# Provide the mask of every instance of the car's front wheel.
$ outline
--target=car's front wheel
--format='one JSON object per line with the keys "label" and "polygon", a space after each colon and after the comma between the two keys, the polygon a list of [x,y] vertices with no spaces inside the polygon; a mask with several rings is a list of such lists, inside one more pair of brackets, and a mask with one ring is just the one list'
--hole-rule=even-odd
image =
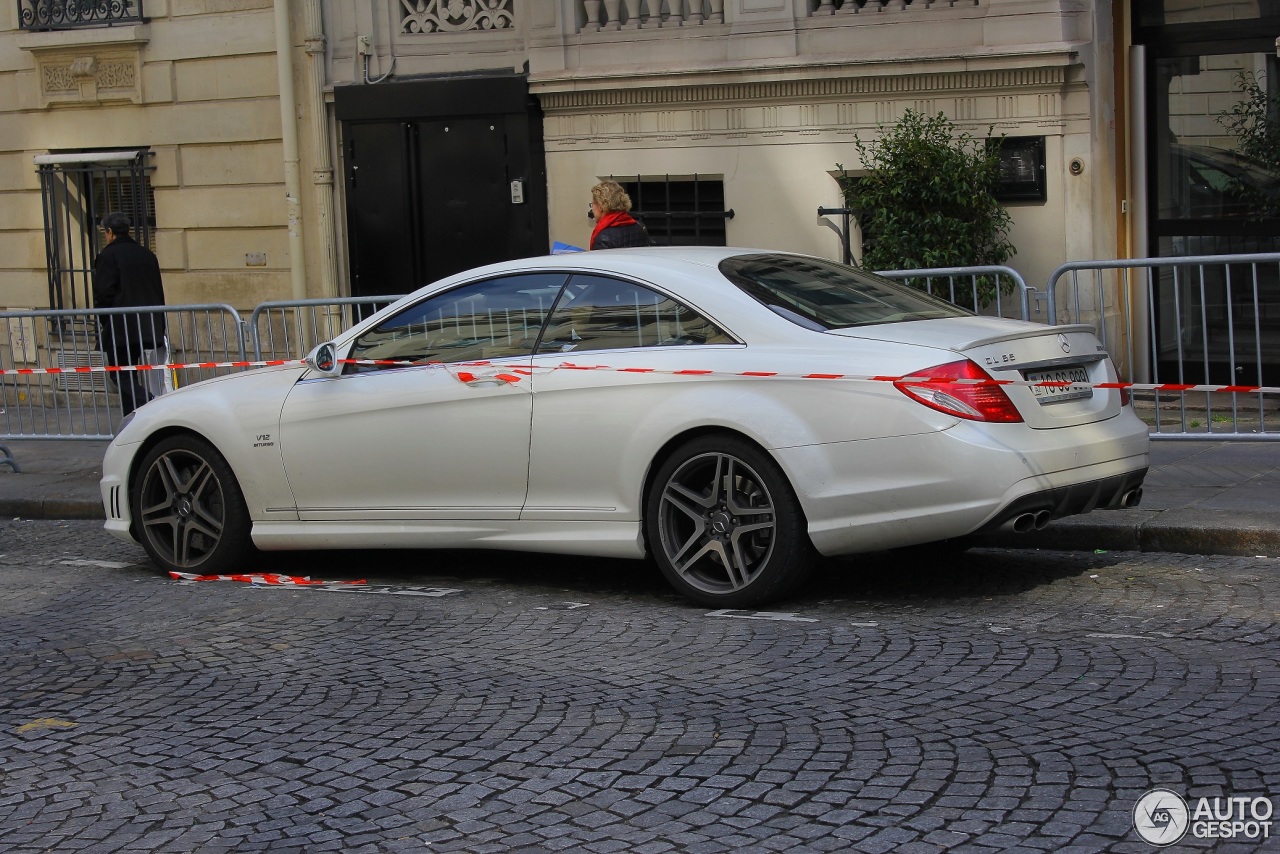
{"label": "car's front wheel", "polygon": [[131,496],[134,519],[142,545],[155,563],[167,571],[196,571],[202,574],[222,574],[242,570],[242,562],[252,551],[249,515],[237,481],[228,463],[210,443],[196,436],[180,435],[164,439],[147,453],[138,470]]}
{"label": "car's front wheel", "polygon": [[796,497],[780,468],[768,455],[744,440],[729,436],[705,436],[681,446],[658,466],[646,504],[646,527],[650,549],[663,574],[676,589],[695,602],[715,607],[739,608],[760,604],[786,594],[806,578],[817,557],[807,534],[805,518]]}

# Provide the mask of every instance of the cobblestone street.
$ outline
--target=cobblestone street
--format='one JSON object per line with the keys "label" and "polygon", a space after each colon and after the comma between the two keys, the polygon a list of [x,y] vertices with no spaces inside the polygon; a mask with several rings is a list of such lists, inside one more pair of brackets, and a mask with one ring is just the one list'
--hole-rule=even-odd
{"label": "cobblestone street", "polygon": [[[335,553],[267,556],[248,570],[370,582],[366,587],[303,588],[170,580],[148,564],[141,549],[112,540],[96,522],[0,522],[0,852],[388,852],[1053,851],[1153,851],[1134,829],[1133,809],[1144,792],[1161,786],[1186,798],[1280,798],[1280,558],[978,549],[955,557],[888,554],[826,564],[799,597],[770,612],[709,612],[678,599],[646,564],[494,553]],[[1209,839],[1189,833],[1171,850],[1280,851],[1271,838]]]}

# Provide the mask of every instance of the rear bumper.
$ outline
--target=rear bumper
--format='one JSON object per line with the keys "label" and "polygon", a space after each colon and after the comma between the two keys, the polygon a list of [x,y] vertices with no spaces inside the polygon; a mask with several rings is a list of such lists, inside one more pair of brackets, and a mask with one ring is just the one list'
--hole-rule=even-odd
{"label": "rear bumper", "polygon": [[1139,488],[1149,467],[1147,426],[1129,412],[1104,422],[1058,430],[1032,430],[1023,425],[989,425],[964,422],[937,433],[781,449],[773,452],[795,488],[807,518],[811,540],[821,554],[832,556],[921,544],[997,529],[1023,514],[1047,512],[1049,519],[1117,505],[1129,491]]}
{"label": "rear bumper", "polygon": [[994,517],[974,533],[987,534],[1011,526],[1023,517],[1030,515],[1036,517],[1035,527],[1041,527],[1050,520],[1091,512],[1096,509],[1114,509],[1136,506],[1136,497],[1129,503],[1131,496],[1140,496],[1140,489],[1149,468],[1144,467],[1140,470],[1098,480],[1061,486],[1021,496],[1003,507]]}

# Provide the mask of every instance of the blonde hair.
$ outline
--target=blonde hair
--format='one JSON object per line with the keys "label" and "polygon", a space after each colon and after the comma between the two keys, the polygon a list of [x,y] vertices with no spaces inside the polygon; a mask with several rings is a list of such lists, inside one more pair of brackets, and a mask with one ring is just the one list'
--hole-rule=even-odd
{"label": "blonde hair", "polygon": [[632,207],[632,201],[621,185],[613,181],[602,181],[593,187],[591,192],[593,201],[600,206],[601,210],[606,213],[621,211],[629,211]]}

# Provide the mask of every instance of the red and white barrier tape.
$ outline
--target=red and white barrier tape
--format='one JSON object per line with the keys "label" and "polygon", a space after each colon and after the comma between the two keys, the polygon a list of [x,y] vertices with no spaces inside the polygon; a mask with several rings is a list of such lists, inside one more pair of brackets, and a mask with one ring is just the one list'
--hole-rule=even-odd
{"label": "red and white barrier tape", "polygon": [[82,374],[89,373],[114,372],[156,371],[184,369],[241,368],[275,366],[294,364],[303,364],[302,360],[266,360],[261,361],[210,362],[192,363],[180,363],[156,365],[100,366],[83,366],[36,368],[0,369],[0,376],[9,375]]}
{"label": "red and white barrier tape", "polygon": [[[1004,385],[1046,388],[1082,388],[1123,389],[1137,391],[1239,393],[1280,394],[1280,387],[1259,386],[1164,383],[1038,381],[916,376],[885,376],[827,373],[789,373],[770,371],[727,372],[704,369],[666,369],[566,363],[533,369],[526,365],[511,365],[488,361],[454,363],[450,364],[387,360],[341,360],[346,364],[388,366],[427,366],[444,368],[463,383],[493,379],[514,384],[538,371],[568,370],[687,376],[888,382],[998,386]],[[181,363],[158,365],[103,366],[0,369],[0,375],[78,374],[103,372],[264,367],[305,364],[302,360],[263,360],[255,361]],[[475,373],[461,368],[492,368],[503,373]]]}
{"label": "red and white barrier tape", "polygon": [[288,586],[347,586],[368,584],[366,580],[343,581],[325,581],[313,580],[309,577],[286,576],[272,573],[255,574],[201,575],[172,571],[168,573],[174,580],[191,582],[229,581],[257,584]]}

